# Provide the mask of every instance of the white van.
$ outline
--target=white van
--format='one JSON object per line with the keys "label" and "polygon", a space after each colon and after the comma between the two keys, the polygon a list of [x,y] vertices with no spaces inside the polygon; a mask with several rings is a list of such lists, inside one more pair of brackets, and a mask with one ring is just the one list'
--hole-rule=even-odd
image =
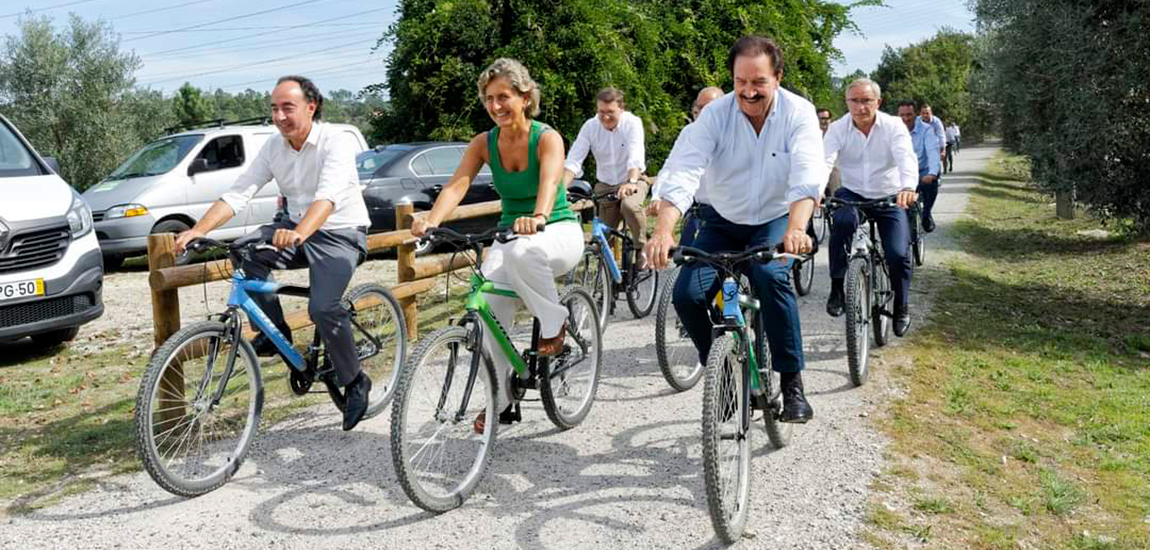
{"label": "white van", "polygon": [[[169,232],[178,233],[192,227],[247,168],[267,139],[279,135],[279,131],[264,118],[259,125],[217,122],[211,127],[194,129],[167,136],[145,145],[102,181],[85,192],[84,197],[92,209],[97,237],[103,252],[106,269],[118,267],[126,257],[146,253],[148,234]],[[274,181],[263,187],[245,210],[210,235],[219,240],[231,240],[272,221],[278,209],[278,187]],[[324,123],[353,135],[362,152],[368,148],[361,132],[353,125]]]}
{"label": "white van", "polygon": [[14,340],[29,336],[39,345],[51,346],[73,339],[82,325],[102,315],[102,262],[90,211],[79,194],[57,175],[58,167],[54,159],[41,157],[7,119],[0,115],[0,203],[0,341]]}

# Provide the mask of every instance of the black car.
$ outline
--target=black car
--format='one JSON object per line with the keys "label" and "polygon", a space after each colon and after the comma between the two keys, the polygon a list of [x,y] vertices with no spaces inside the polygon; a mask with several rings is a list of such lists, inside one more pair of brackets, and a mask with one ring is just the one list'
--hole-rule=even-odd
{"label": "black car", "polygon": [[[420,142],[414,143],[383,145],[359,154],[357,160],[360,182],[365,186],[363,194],[371,221],[371,233],[395,230],[395,204],[405,201],[412,202],[416,211],[429,210],[440,192],[461,162],[467,143],[459,142]],[[461,204],[470,204],[498,200],[489,166],[484,165],[471,185]],[[499,214],[480,218],[455,221],[445,225],[462,232],[476,232],[485,230],[498,224]]]}

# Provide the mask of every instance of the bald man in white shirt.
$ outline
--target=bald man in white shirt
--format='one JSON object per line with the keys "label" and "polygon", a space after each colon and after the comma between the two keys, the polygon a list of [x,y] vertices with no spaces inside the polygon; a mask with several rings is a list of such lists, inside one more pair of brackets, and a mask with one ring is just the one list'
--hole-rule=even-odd
{"label": "bald man in white shirt", "polygon": [[[912,269],[909,245],[909,223],[906,210],[917,198],[916,191],[919,181],[918,162],[907,127],[900,119],[880,111],[881,89],[871,79],[861,78],[854,81],[847,87],[846,100],[850,113],[832,124],[823,139],[827,166],[833,166],[837,160],[843,184],[834,197],[855,203],[895,196],[898,208],[868,208],[863,214],[876,221],[884,250],[894,296],[895,335],[903,336],[910,324],[908,301]],[[832,316],[842,316],[845,308],[844,279],[847,267],[848,250],[852,237],[862,218],[856,207],[842,206],[834,210],[829,252],[832,287],[826,310]]]}

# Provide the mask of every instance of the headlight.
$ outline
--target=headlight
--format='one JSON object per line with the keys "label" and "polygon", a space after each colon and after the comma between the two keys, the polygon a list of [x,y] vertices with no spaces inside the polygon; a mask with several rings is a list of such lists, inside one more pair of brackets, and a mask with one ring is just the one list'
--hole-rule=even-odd
{"label": "headlight", "polygon": [[104,219],[107,220],[120,218],[142,216],[148,214],[147,208],[142,205],[136,204],[128,204],[111,207],[105,212]]}
{"label": "headlight", "polygon": [[85,235],[92,230],[93,223],[91,211],[80,197],[76,196],[66,217],[68,220],[73,239],[77,239]]}

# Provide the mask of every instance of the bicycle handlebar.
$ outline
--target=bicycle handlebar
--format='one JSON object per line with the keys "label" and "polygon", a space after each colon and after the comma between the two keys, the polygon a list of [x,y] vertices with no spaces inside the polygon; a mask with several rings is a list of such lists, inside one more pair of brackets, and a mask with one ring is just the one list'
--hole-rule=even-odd
{"label": "bicycle handlebar", "polygon": [[[511,227],[498,227],[476,234],[466,234],[460,233],[450,228],[442,227],[433,227],[428,229],[426,234],[420,238],[421,242],[442,243],[457,243],[467,247],[492,238],[501,243],[506,243],[515,240],[518,236]],[[540,232],[545,231],[545,225],[540,224],[535,228]]]}
{"label": "bicycle handlebar", "polygon": [[724,252],[712,253],[688,246],[680,246],[672,249],[673,260],[678,265],[694,260],[702,261],[717,266],[732,269],[737,265],[746,261],[753,261],[761,263],[766,263],[779,259],[791,259],[804,262],[812,256],[804,254],[791,254],[783,251],[783,245],[780,243],[776,245],[762,245],[740,252]]}
{"label": "bicycle handlebar", "polygon": [[893,195],[882,198],[860,201],[848,201],[834,197],[828,197],[826,202],[828,206],[833,207],[851,206],[852,207],[866,208],[883,207],[889,208],[898,206],[897,199],[897,195]]}
{"label": "bicycle handlebar", "polygon": [[229,252],[236,252],[246,249],[253,251],[269,250],[274,251],[279,250],[274,246],[267,243],[243,243],[245,244],[227,243],[206,237],[200,237],[191,241],[180,255],[185,256],[190,253],[201,253],[213,249],[223,249]]}

